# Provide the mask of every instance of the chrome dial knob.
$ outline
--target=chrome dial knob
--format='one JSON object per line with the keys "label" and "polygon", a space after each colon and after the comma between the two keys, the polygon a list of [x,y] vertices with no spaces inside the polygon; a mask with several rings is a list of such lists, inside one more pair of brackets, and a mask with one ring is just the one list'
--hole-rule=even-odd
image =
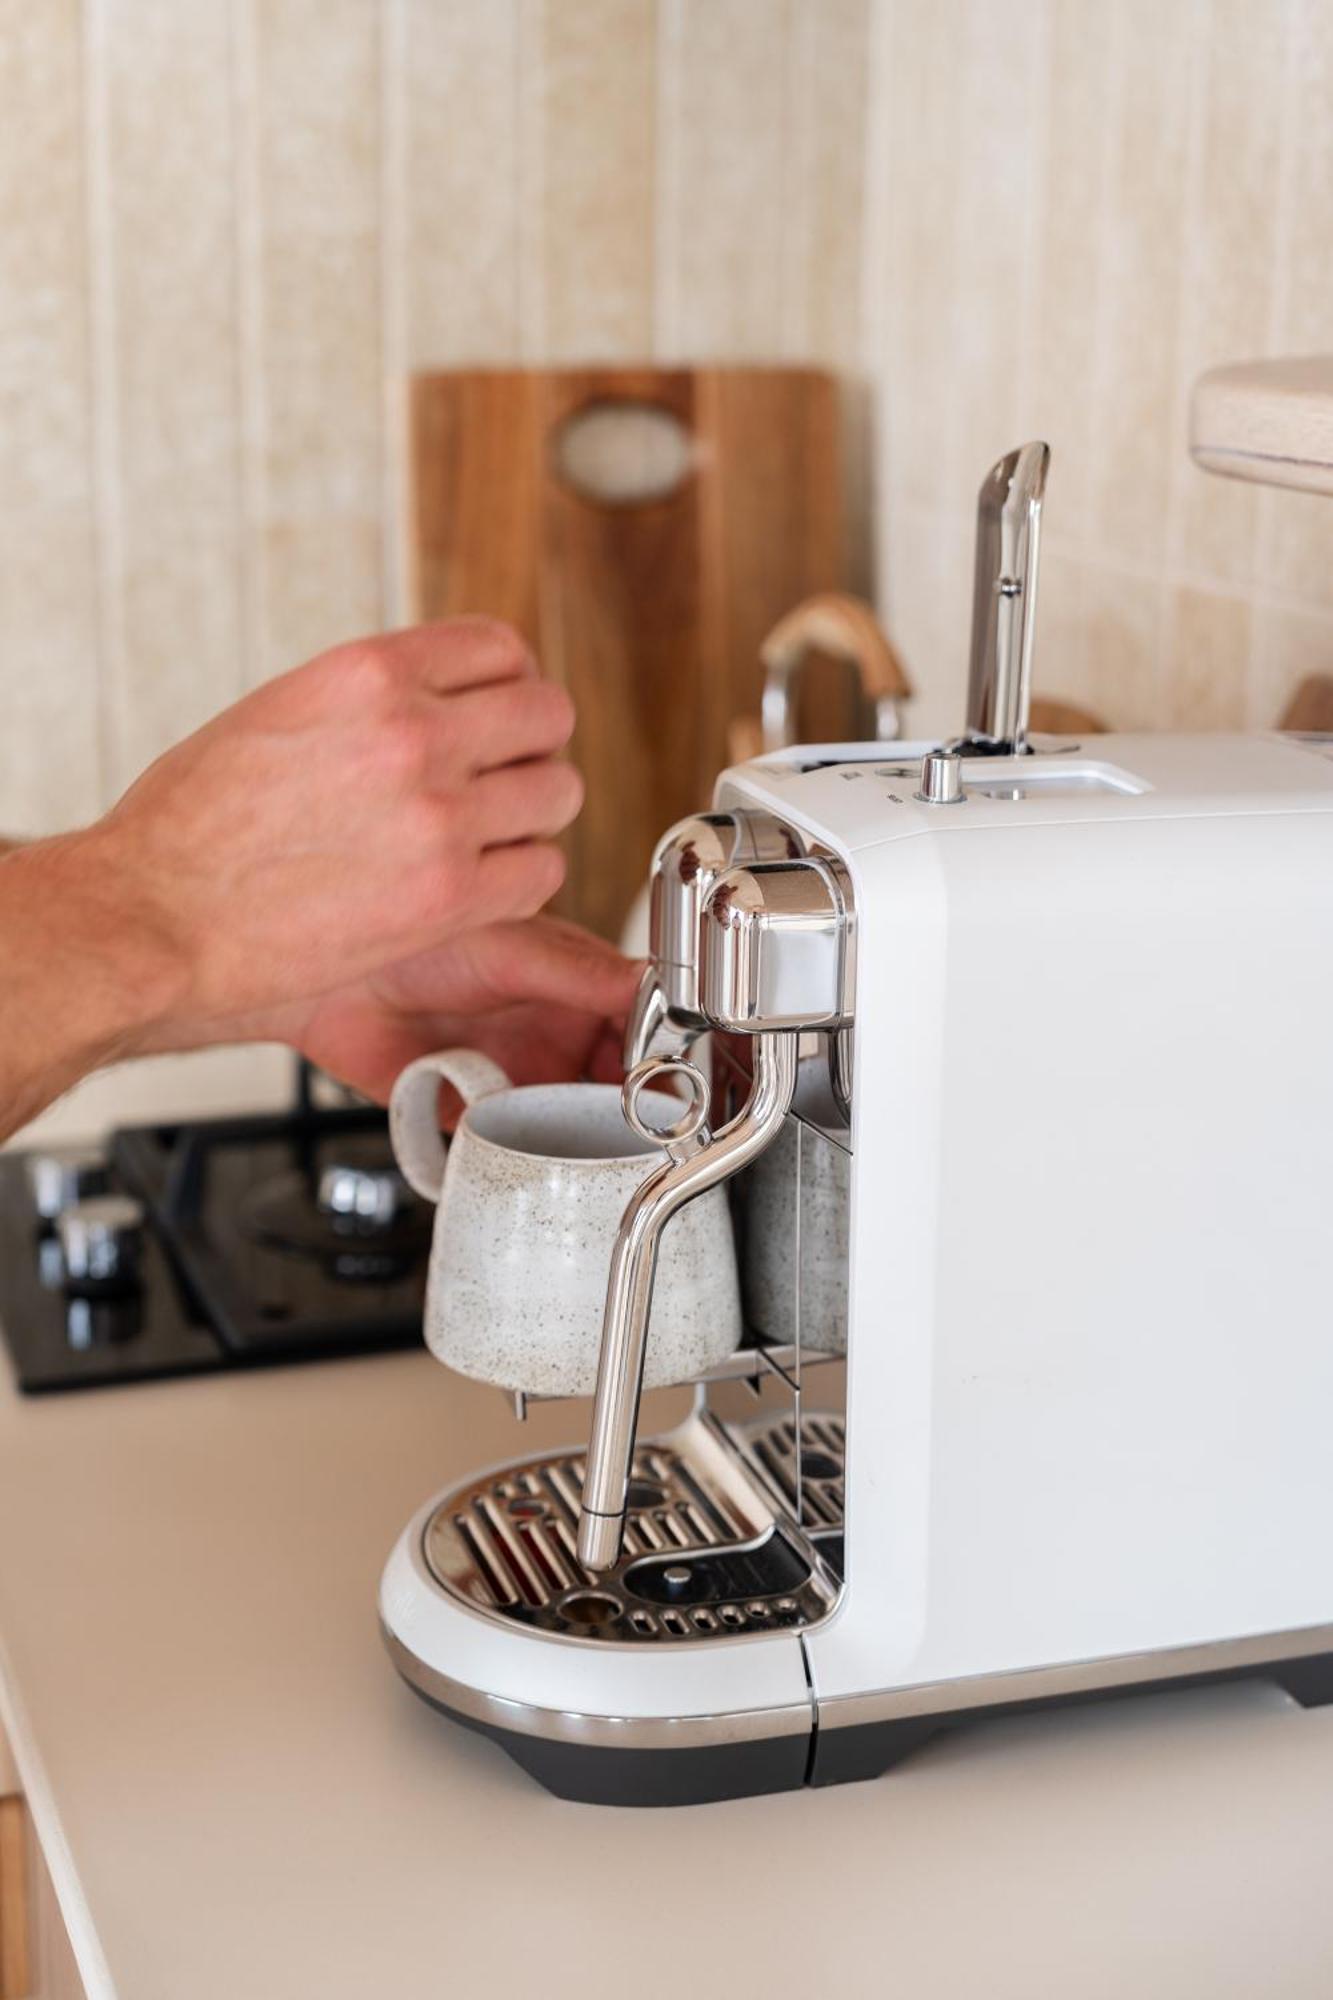
{"label": "chrome dial knob", "polygon": [[71,1148],[34,1155],[27,1162],[27,1174],[37,1214],[45,1221],[54,1222],[59,1215],[74,1204],[92,1196],[104,1194],[108,1186],[108,1168],[103,1153],[92,1148],[82,1149]]}
{"label": "chrome dial knob", "polygon": [[337,1225],[342,1224],[358,1230],[372,1231],[390,1228],[409,1199],[407,1184],[394,1167],[370,1167],[343,1161],[332,1163],[323,1170],[318,1184],[317,1199],[319,1209]]}
{"label": "chrome dial knob", "polygon": [[72,1291],[88,1286],[103,1289],[132,1289],[138,1278],[144,1239],[145,1212],[142,1203],[126,1195],[111,1194],[94,1197],[67,1207],[56,1221],[66,1284]]}
{"label": "chrome dial knob", "polygon": [[933,806],[957,804],[965,802],[962,774],[962,759],[955,750],[934,750],[926,754],[922,760],[919,791],[915,794],[919,801]]}

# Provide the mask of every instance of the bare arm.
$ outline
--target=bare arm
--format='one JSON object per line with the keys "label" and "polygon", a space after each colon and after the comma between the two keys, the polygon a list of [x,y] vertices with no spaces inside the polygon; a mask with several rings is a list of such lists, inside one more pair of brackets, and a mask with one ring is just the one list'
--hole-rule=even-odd
{"label": "bare arm", "polygon": [[260,689],[158,761],[104,819],[80,833],[0,849],[0,1138],[11,1133],[90,1069],[127,1056],[263,1037],[308,1046],[349,1080],[383,1092],[395,1063],[478,1020],[476,1040],[525,1024],[530,1068],[559,1073],[595,1060],[605,1021],[627,1005],[634,972],[618,954],[566,926],[525,923],[560,883],[563,862],[551,839],[577,812],[582,786],[558,755],[573,723],[567,696],[541,679],[516,636],[487,620],[460,620],[342,647]]}
{"label": "bare arm", "polygon": [[86,833],[26,844],[6,843],[0,863],[0,1139],[10,1134],[89,1070],[149,1045],[156,1023],[169,1010],[177,980],[163,940],[134,913],[133,902],[100,868],[95,828]]}

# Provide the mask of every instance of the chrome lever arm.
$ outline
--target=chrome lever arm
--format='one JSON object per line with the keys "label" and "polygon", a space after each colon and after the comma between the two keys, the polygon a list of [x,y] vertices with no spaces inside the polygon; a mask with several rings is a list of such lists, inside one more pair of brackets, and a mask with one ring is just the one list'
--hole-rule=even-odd
{"label": "chrome lever arm", "polygon": [[[680,1127],[671,1135],[668,1159],[640,1184],[624,1210],[612,1258],[578,1536],[578,1557],[587,1570],[598,1572],[613,1568],[621,1552],[627,1494],[642,1387],[646,1340],[660,1238],[667,1221],[686,1203],[747,1165],[774,1139],[793,1100],[797,1071],[797,1035],[770,1030],[754,1035],[752,1091],[739,1114],[710,1139]],[[627,1116],[641,1085],[668,1065],[644,1064],[626,1082]]]}

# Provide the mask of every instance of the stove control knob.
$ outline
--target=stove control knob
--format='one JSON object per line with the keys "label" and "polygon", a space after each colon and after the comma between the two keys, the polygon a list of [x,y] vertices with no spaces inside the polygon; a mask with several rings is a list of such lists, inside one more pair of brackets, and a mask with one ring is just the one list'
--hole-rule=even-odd
{"label": "stove control knob", "polygon": [[325,1168],[320,1177],[317,1196],[319,1209],[337,1224],[365,1230],[387,1229],[394,1223],[408,1200],[408,1187],[402,1176],[392,1167],[369,1167],[337,1161]]}
{"label": "stove control knob", "polygon": [[68,1290],[130,1290],[136,1287],[143,1248],[145,1215],[143,1205],[129,1196],[110,1194],[88,1199],[68,1207],[58,1218],[57,1229],[63,1257],[65,1281]]}
{"label": "stove control knob", "polygon": [[956,751],[936,750],[927,753],[921,762],[920,787],[916,794],[918,801],[932,805],[949,805],[965,802],[962,775],[962,759]]}
{"label": "stove control knob", "polygon": [[106,1192],[109,1184],[108,1166],[104,1157],[98,1150],[70,1148],[31,1156],[27,1162],[27,1174],[36,1212],[42,1219],[52,1222],[71,1206],[91,1196],[100,1196]]}

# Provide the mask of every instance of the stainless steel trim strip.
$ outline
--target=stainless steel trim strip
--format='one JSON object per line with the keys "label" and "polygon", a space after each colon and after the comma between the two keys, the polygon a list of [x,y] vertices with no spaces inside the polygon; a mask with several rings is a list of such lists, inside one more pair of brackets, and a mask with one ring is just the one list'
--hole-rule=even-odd
{"label": "stainless steel trim strip", "polygon": [[502,1698],[468,1686],[420,1662],[381,1621],[381,1634],[396,1668],[409,1683],[446,1708],[485,1727],[591,1747],[632,1750],[704,1747],[810,1733],[815,1722],[812,1702],[712,1715],[632,1717],[588,1715]]}
{"label": "stainless steel trim strip", "polygon": [[1266,1664],[1333,1651],[1333,1624],[1178,1647],[1133,1653],[866,1692],[853,1695],[817,1698],[819,1729],[845,1727],[1093,1692],[1113,1694],[1116,1689],[1171,1679],[1252,1668],[1260,1673]]}

